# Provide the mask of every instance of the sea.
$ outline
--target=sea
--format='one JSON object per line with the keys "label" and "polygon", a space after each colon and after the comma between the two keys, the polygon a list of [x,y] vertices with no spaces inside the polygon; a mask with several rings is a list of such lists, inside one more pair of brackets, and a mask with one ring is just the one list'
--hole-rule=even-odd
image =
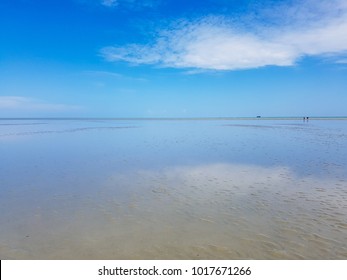
{"label": "sea", "polygon": [[0,259],[43,259],[116,259],[189,259],[347,259],[347,118],[284,118],[260,118],[146,118],[66,118],[0,119]]}

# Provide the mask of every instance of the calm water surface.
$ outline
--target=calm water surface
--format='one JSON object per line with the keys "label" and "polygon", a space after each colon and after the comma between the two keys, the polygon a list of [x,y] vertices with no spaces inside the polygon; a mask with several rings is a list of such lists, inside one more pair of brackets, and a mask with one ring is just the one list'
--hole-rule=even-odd
{"label": "calm water surface", "polygon": [[93,120],[0,120],[0,259],[347,259],[347,120],[312,120],[307,123],[297,120]]}

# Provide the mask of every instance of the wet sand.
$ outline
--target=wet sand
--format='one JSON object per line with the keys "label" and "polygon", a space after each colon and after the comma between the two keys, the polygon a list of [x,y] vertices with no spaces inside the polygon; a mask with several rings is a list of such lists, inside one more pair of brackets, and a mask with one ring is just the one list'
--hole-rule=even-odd
{"label": "wet sand", "polygon": [[0,165],[0,259],[347,259],[347,121],[312,121],[305,123],[295,120],[218,120],[208,121],[100,120],[49,120],[45,121],[3,120],[0,124],[0,152],[2,159]]}

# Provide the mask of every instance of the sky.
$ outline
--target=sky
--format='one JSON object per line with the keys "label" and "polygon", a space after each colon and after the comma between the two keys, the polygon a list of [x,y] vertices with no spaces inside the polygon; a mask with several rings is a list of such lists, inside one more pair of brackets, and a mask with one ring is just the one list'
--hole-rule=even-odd
{"label": "sky", "polygon": [[0,0],[0,117],[212,117],[297,116],[347,116],[347,0],[187,0]]}

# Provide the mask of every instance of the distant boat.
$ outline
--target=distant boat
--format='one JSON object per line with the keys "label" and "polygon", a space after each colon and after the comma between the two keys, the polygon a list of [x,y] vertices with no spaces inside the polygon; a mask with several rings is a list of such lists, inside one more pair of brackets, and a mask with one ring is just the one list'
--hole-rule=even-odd
{"label": "distant boat", "polygon": [[260,118],[262,117],[258,115],[256,118]]}

